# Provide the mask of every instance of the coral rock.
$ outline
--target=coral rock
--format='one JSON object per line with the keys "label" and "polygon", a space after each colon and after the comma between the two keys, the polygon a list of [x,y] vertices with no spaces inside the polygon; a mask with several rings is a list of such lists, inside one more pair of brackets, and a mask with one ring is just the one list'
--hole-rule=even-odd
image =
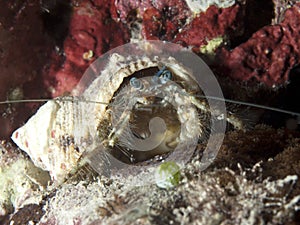
{"label": "coral rock", "polygon": [[131,15],[136,13],[135,17],[143,19],[142,24],[142,35],[144,39],[159,40],[157,39],[171,41],[180,28],[187,22],[188,18],[192,16],[192,13],[185,2],[180,0],[172,1],[168,0],[160,1],[124,1],[120,0],[115,3],[116,8],[120,15],[114,19],[120,19],[124,22],[130,23]]}
{"label": "coral rock", "polygon": [[27,158],[26,158],[10,145],[2,142],[0,144],[0,223],[1,221],[1,217],[28,204],[40,202],[44,191],[46,186],[50,179],[48,173],[34,166],[32,162]]}
{"label": "coral rock", "polygon": [[154,1],[148,0],[144,1],[140,0],[133,0],[129,1],[123,0],[117,0],[119,1],[115,1],[115,5],[118,12],[119,12],[119,16],[121,20],[125,22],[127,19],[129,14],[133,11],[137,11],[140,17],[143,17],[145,12],[150,8],[154,7],[155,8],[161,12],[166,12],[163,14],[167,15],[168,13],[173,15],[172,19],[173,21],[185,19],[191,15],[191,12],[188,7],[185,1],[179,0],[170,0]]}
{"label": "coral rock", "polygon": [[283,84],[287,82],[290,70],[299,63],[300,51],[300,34],[299,30],[300,26],[300,2],[286,11],[284,20],[278,25],[267,26],[254,33],[252,37],[246,42],[237,47],[231,51],[223,49],[222,50],[219,55],[219,61],[221,61],[222,70],[232,78],[244,81],[248,81],[252,79],[256,80],[270,86]]}
{"label": "coral rock", "polygon": [[162,16],[161,14],[156,8],[152,7],[152,8],[147,9],[144,14],[143,21],[142,33],[143,35],[146,39],[159,40],[159,36],[162,31],[161,28],[162,30],[163,25],[161,20]]}
{"label": "coral rock", "polygon": [[[234,6],[227,8],[222,9],[215,6],[211,6],[205,13],[202,13],[194,19],[191,23],[184,27],[182,32],[177,35],[174,42],[182,44],[188,46],[193,46],[198,48],[208,44],[208,41],[218,37],[229,37],[238,35],[241,33],[242,17],[242,7],[239,5],[234,5]],[[199,50],[194,49],[194,50],[199,52]]]}
{"label": "coral rock", "polygon": [[54,62],[50,68],[49,73],[45,78],[45,82],[48,87],[52,88],[52,96],[55,97],[67,92],[71,91],[80,79],[87,67],[100,55],[113,48],[126,43],[129,39],[128,32],[124,25],[113,20],[110,13],[111,4],[109,0],[104,1],[106,2],[95,1],[92,3],[89,1],[82,1],[79,6],[74,8],[74,12],[70,21],[69,33],[64,42],[65,61],[61,67],[62,68],[57,68],[58,62],[54,60]]}

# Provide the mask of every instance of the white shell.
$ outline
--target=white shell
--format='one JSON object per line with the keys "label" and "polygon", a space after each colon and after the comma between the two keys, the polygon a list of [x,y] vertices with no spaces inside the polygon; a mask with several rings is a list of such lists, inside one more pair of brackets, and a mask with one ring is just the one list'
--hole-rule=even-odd
{"label": "white shell", "polygon": [[77,163],[84,150],[85,152],[85,141],[89,141],[89,133],[85,124],[83,109],[77,104],[73,102],[71,98],[64,98],[51,101],[49,101],[41,107],[33,117],[31,117],[25,125],[15,131],[12,135],[12,140],[24,151],[30,156],[35,165],[50,172],[52,179],[59,182],[63,180],[65,176]]}

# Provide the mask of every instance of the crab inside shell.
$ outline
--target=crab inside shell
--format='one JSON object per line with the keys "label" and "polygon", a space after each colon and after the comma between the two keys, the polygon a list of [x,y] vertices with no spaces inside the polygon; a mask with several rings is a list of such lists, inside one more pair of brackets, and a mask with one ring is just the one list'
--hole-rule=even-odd
{"label": "crab inside shell", "polygon": [[162,59],[156,56],[149,58],[145,57],[136,59],[129,57],[125,58],[121,55],[112,55],[109,62],[113,65],[108,65],[108,71],[104,70],[98,80],[95,80],[83,94],[87,99],[95,95],[96,86],[101,87],[97,89],[98,96],[97,101],[102,102],[109,102],[109,105],[95,105],[89,111],[95,111],[93,121],[97,121],[97,123],[88,123],[92,125],[91,130],[95,130],[96,134],[94,144],[92,151],[87,154],[88,161],[95,170],[100,172],[103,171],[103,165],[100,158],[97,154],[108,153],[114,162],[115,167],[122,168],[134,165],[144,165],[143,162],[152,162],[156,159],[162,160],[171,159],[183,162],[186,155],[190,155],[195,148],[200,136],[204,133],[203,128],[204,124],[200,123],[199,111],[192,101],[190,97],[200,92],[199,86],[195,84],[193,77],[189,71],[172,57]]}
{"label": "crab inside shell", "polygon": [[144,44],[134,48],[135,53],[127,52],[123,49],[117,53],[108,52],[103,58],[92,64],[73,93],[74,97],[64,97],[45,103],[25,125],[14,132],[11,138],[19,147],[26,152],[37,166],[50,172],[52,179],[59,183],[64,180],[68,173],[77,168],[80,160],[88,162],[99,173],[103,172],[103,163],[97,155],[101,154],[110,155],[115,167],[124,167],[124,165],[134,165],[157,158],[183,162],[191,156],[199,139],[203,134],[205,125],[200,120],[200,113],[199,106],[205,108],[206,103],[195,102],[195,96],[201,92],[192,72],[171,56],[166,56],[162,50],[154,45]]}

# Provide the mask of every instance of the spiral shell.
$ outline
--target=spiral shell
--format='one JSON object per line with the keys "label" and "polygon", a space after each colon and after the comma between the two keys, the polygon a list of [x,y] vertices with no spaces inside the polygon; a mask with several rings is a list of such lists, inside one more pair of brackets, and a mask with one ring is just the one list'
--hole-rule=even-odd
{"label": "spiral shell", "polygon": [[[76,168],[80,159],[90,164],[99,173],[103,172],[104,158],[108,158],[110,165],[110,175],[117,177],[121,174],[129,174],[135,177],[134,182],[141,181],[145,185],[145,174],[154,169],[150,162],[141,166],[141,162],[150,161],[158,155],[164,161],[175,161],[182,166],[189,160],[199,142],[205,135],[206,131],[221,133],[225,131],[225,121],[226,117],[225,104],[220,103],[216,104],[211,100],[204,101],[197,98],[197,94],[208,94],[222,98],[222,94],[217,83],[208,67],[196,56],[177,45],[154,41],[123,45],[107,53],[90,66],[84,75],[81,81],[73,92],[74,97],[66,97],[47,102],[38,111],[25,125],[14,132],[12,138],[17,145],[28,154],[36,165],[50,172],[54,181],[61,182],[68,173]],[[209,141],[202,157],[203,169],[207,167],[215,157],[223,137],[219,135],[217,140]],[[152,175],[147,177],[147,182],[154,182]],[[203,123],[203,116],[208,122]]]}
{"label": "spiral shell", "polygon": [[[15,131],[12,135],[12,140],[24,151],[30,156],[35,165],[45,170],[49,171],[53,180],[60,182],[64,180],[66,173],[70,172],[72,168],[74,168],[85,149],[82,141],[85,136],[88,141],[88,133],[84,134],[83,130],[86,126],[84,117],[85,113],[83,107],[73,102],[73,98],[69,97],[65,98],[49,101],[41,107],[33,117],[31,117],[25,125]],[[80,130],[80,134],[76,133]]]}

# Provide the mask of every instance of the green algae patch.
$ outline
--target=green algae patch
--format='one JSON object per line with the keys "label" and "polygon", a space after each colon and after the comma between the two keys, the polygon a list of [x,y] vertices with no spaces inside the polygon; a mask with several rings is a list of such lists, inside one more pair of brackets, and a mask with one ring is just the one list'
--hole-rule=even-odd
{"label": "green algae patch", "polygon": [[214,38],[208,41],[207,45],[204,45],[200,47],[200,51],[202,54],[209,55],[215,55],[215,50],[219,47],[224,43],[224,38],[222,37],[217,37],[215,38]]}
{"label": "green algae patch", "polygon": [[169,162],[165,162],[160,165],[159,166],[156,170],[155,175],[155,180],[158,187],[163,188],[170,188],[174,187],[178,185],[181,179],[181,176],[179,171],[180,169],[179,165],[175,164],[177,163],[170,161]]}

